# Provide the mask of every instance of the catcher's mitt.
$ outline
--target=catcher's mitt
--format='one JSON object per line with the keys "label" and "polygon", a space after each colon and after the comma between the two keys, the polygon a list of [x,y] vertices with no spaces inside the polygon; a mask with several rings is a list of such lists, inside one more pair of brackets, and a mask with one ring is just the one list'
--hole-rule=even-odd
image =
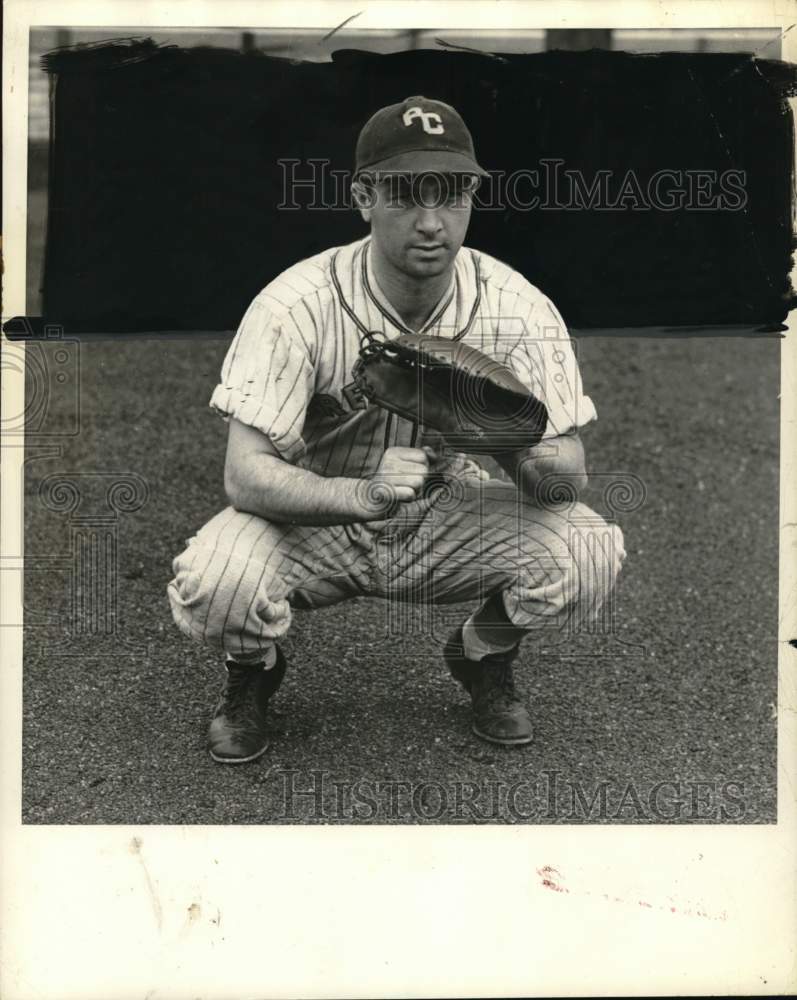
{"label": "catcher's mitt", "polygon": [[533,447],[541,440],[547,424],[547,408],[506,366],[463,342],[418,334],[404,334],[393,340],[378,340],[376,335],[366,339],[353,370],[354,382],[345,389],[349,405],[361,408],[371,402],[408,419],[438,430],[450,447],[467,453],[494,454]]}

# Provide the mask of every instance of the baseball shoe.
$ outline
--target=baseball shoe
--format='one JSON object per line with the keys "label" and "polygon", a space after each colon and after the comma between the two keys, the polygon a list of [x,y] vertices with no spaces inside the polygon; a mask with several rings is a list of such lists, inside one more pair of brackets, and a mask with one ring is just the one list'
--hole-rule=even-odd
{"label": "baseball shoe", "polygon": [[209,748],[211,757],[218,762],[228,764],[244,763],[255,760],[263,754],[269,745],[266,715],[269,700],[281,685],[288,663],[278,646],[276,664],[269,670],[263,670],[263,664],[243,665],[228,661],[226,665],[227,677],[210,726],[209,735]]}
{"label": "baseball shoe", "polygon": [[505,745],[517,745],[531,742],[533,735],[531,719],[527,709],[517,696],[514,685],[512,664],[519,651],[519,644],[508,651],[489,655],[478,661],[468,660],[464,654],[461,626],[449,637],[443,652],[444,659],[453,677],[460,682],[471,697],[473,708],[473,732],[485,741]]}

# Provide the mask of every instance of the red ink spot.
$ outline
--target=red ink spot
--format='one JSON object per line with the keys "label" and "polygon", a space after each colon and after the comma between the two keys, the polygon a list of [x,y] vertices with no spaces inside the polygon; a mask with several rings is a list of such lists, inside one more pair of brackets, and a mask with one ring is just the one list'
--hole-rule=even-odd
{"label": "red ink spot", "polygon": [[565,887],[561,886],[547,876],[556,876],[562,878],[558,870],[549,865],[546,865],[536,871],[540,876],[542,881],[542,885],[547,888],[557,892],[570,892]]}

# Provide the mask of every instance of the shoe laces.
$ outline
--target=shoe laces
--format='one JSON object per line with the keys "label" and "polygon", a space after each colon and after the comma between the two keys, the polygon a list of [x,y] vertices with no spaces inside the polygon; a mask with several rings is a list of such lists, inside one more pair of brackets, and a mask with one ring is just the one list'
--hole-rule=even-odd
{"label": "shoe laces", "polygon": [[224,714],[232,724],[245,724],[257,718],[258,714],[256,700],[252,695],[253,688],[259,676],[260,668],[247,666],[227,665],[227,676],[222,699]]}
{"label": "shoe laces", "polygon": [[494,658],[487,656],[481,662],[481,670],[478,685],[479,692],[478,697],[479,701],[492,708],[504,708],[518,701],[512,668],[512,663],[516,654],[516,649]]}

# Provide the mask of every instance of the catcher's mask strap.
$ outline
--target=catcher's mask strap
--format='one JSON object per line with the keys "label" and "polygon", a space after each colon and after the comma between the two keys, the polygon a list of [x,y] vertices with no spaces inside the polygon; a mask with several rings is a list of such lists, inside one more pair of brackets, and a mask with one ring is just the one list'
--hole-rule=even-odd
{"label": "catcher's mask strap", "polygon": [[340,249],[332,257],[330,268],[333,283],[342,307],[352,320],[360,331],[364,339],[368,344],[372,344],[376,337],[385,337],[378,331],[370,331],[362,322],[347,302],[344,296],[337,273],[336,262]]}
{"label": "catcher's mask strap", "polygon": [[[374,344],[374,338],[390,339],[380,331],[371,331],[365,326],[345,299],[338,275],[336,263],[340,249],[335,252],[331,260],[330,269],[332,281],[342,307],[362,334],[366,345]],[[471,327],[477,314],[481,301],[481,271],[478,257],[471,252],[471,258],[475,272],[476,295],[469,315],[464,327],[451,339],[455,341],[461,340]]]}
{"label": "catcher's mask strap", "polygon": [[[401,322],[399,317],[390,313],[373,289],[369,276],[369,269],[373,273],[370,251],[371,243],[370,238],[366,243],[361,256],[361,274],[366,293],[381,314],[403,334],[412,334],[417,333]],[[458,282],[454,272],[449,288],[438,304],[434,314],[424,325],[423,329],[434,327],[440,320],[445,311],[451,303],[456,293]],[[381,293],[391,310],[393,308],[386,296]],[[381,291],[377,283],[377,289]]]}

